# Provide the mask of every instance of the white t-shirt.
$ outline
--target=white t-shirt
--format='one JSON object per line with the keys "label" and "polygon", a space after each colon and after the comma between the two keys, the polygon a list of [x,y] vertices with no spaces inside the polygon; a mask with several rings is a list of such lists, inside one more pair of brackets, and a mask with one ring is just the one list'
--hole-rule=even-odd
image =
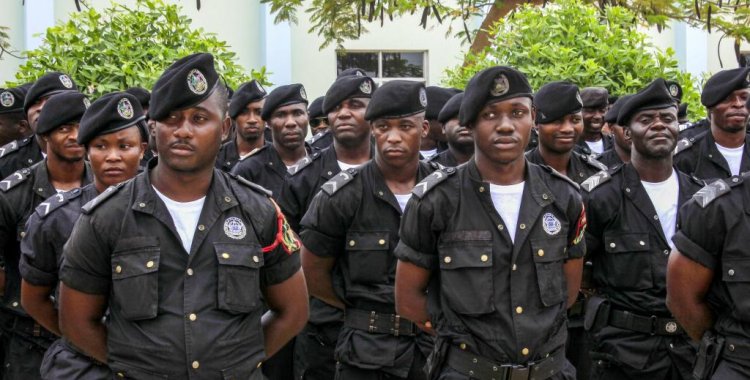
{"label": "white t-shirt", "polygon": [[429,150],[420,150],[420,153],[423,157],[426,160],[431,158],[437,154],[437,148]]}
{"label": "white t-shirt", "polygon": [[395,197],[403,213],[408,202],[411,197],[411,193],[407,194],[394,194]]}
{"label": "white t-shirt", "polygon": [[506,225],[507,229],[512,241],[515,241],[516,228],[520,211],[521,203],[525,182],[520,182],[522,183],[506,186],[490,184],[491,199],[496,210]]}
{"label": "white t-shirt", "polygon": [[673,171],[672,175],[665,181],[657,183],[642,181],[641,182],[649,197],[657,213],[662,229],[670,248],[675,248],[672,240],[676,227],[676,220],[678,208],[679,186],[677,174]]}
{"label": "white t-shirt", "polygon": [[739,175],[742,157],[744,150],[744,144],[737,148],[727,148],[720,145],[716,144],[717,148],[727,162],[730,169],[732,175]]}
{"label": "white t-shirt", "polygon": [[167,197],[152,186],[154,190],[164,203],[170,214],[176,229],[180,237],[183,246],[188,253],[190,253],[192,242],[199,219],[206,198],[205,196],[197,200],[188,202],[177,202]]}
{"label": "white t-shirt", "polygon": [[595,153],[599,154],[603,153],[604,147],[603,139],[601,139],[597,141],[585,141],[586,143],[593,153]]}
{"label": "white t-shirt", "polygon": [[352,168],[357,168],[361,166],[363,164],[350,164],[337,160],[338,165],[342,171]]}

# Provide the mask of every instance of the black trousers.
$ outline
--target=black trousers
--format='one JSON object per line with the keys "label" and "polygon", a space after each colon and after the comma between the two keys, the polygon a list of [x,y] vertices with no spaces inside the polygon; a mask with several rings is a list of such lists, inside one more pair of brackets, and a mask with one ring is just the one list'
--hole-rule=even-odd
{"label": "black trousers", "polygon": [[363,369],[342,363],[337,363],[335,380],[427,380],[427,376],[424,370],[426,359],[420,350],[415,347],[413,363],[408,374],[405,378],[395,376],[380,370],[369,370]]}
{"label": "black trousers", "polygon": [[336,370],[336,363],[334,356],[337,340],[342,324],[343,323],[329,323],[321,325],[315,325],[308,323],[300,334],[295,338],[294,357],[294,376],[296,380],[330,380],[334,378]]}
{"label": "black trousers", "polygon": [[112,378],[112,373],[108,367],[94,362],[86,356],[79,353],[61,338],[53,343],[45,353],[41,366],[40,371],[42,379],[47,380],[56,380],[60,379],[71,380],[106,380]]}

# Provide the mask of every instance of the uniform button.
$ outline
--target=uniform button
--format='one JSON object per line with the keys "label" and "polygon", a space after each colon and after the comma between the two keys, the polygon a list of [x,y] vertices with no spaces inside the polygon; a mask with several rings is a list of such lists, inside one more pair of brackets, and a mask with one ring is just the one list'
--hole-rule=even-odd
{"label": "uniform button", "polygon": [[615,248],[616,246],[617,245],[613,242],[608,245],[612,248]]}
{"label": "uniform button", "polygon": [[198,369],[200,365],[201,364],[197,361],[193,361],[192,364],[192,368],[194,369]]}
{"label": "uniform button", "polygon": [[517,314],[522,314],[523,312],[523,308],[521,306],[517,306],[515,310]]}
{"label": "uniform button", "polygon": [[18,307],[19,303],[17,302],[13,302],[12,305],[14,307]]}
{"label": "uniform button", "polygon": [[329,171],[327,173],[329,176],[333,174],[331,173],[333,172]]}
{"label": "uniform button", "polygon": [[148,268],[152,268],[154,266],[154,262],[153,261],[149,261],[146,263],[146,267]]}
{"label": "uniform button", "polygon": [[484,192],[485,190],[486,189],[482,186],[479,187],[479,192]]}
{"label": "uniform button", "polygon": [[653,218],[654,220],[658,220],[658,215],[654,215]]}
{"label": "uniform button", "polygon": [[526,225],[522,223],[519,225],[520,230],[521,228],[523,231],[526,227]]}
{"label": "uniform button", "polygon": [[728,271],[728,275],[730,276],[734,276],[735,274],[735,270],[733,269],[729,269]]}
{"label": "uniform button", "polygon": [[584,176],[584,174],[579,172],[579,177],[583,178]]}
{"label": "uniform button", "polygon": [[264,362],[259,362],[256,366],[256,368],[261,368],[261,367],[263,363]]}
{"label": "uniform button", "polygon": [[480,260],[483,262],[487,262],[489,258],[488,255],[484,254],[485,255],[481,255]]}
{"label": "uniform button", "polygon": [[452,260],[453,259],[449,256],[447,256],[444,258],[444,262],[446,263],[450,263]]}
{"label": "uniform button", "polygon": [[122,272],[122,267],[119,265],[118,264],[115,268],[115,273],[117,273],[118,274]]}
{"label": "uniform button", "polygon": [[631,191],[630,188],[626,188],[625,191],[628,193]]}
{"label": "uniform button", "polygon": [[252,262],[259,263],[259,257],[257,256],[253,256],[252,260],[254,261]]}
{"label": "uniform button", "polygon": [[120,372],[118,372],[117,375],[118,377],[123,378],[125,377],[124,373]]}
{"label": "uniform button", "polygon": [[730,352],[734,352],[735,350],[735,346],[732,344],[731,343],[728,347],[728,349]]}
{"label": "uniform button", "polygon": [[458,346],[460,346],[460,349],[465,350],[466,350],[467,346],[465,343],[462,343]]}
{"label": "uniform button", "polygon": [[188,276],[192,276],[193,274],[194,273],[192,268],[188,268],[187,270],[187,274]]}
{"label": "uniform button", "polygon": [[43,188],[38,188],[38,190],[37,188],[38,192],[43,192]]}
{"label": "uniform button", "polygon": [[713,157],[712,154],[708,154],[708,157],[711,158]]}
{"label": "uniform button", "polygon": [[499,231],[503,231],[504,230],[504,226],[501,224],[497,226],[497,228]]}
{"label": "uniform button", "polygon": [[733,177],[732,180],[732,182],[736,183],[740,180],[736,177]]}
{"label": "uniform button", "polygon": [[145,203],[141,202],[140,204],[139,202],[139,207],[142,208],[143,208],[147,205]]}
{"label": "uniform button", "polygon": [[189,314],[189,320],[191,321],[195,321],[197,319],[197,315],[193,313]]}
{"label": "uniform button", "polygon": [[380,239],[378,243],[380,244],[378,245],[385,245],[386,241],[384,239]]}
{"label": "uniform button", "polygon": [[225,252],[221,254],[221,255],[223,259],[228,259],[230,258],[230,254]]}
{"label": "uniform button", "polygon": [[224,198],[225,202],[229,203],[231,202],[231,198],[227,196],[225,197]]}
{"label": "uniform button", "polygon": [[20,233],[21,238],[25,237],[26,233],[27,232],[23,231]]}
{"label": "uniform button", "polygon": [[267,163],[271,166],[273,166],[273,162],[271,162]]}
{"label": "uniform button", "polygon": [[517,265],[515,264],[512,265],[512,269],[513,271],[517,270]]}
{"label": "uniform button", "polygon": [[530,352],[528,348],[523,348],[521,352],[522,354],[522,355],[526,356],[529,355],[529,351]]}
{"label": "uniform button", "polygon": [[543,257],[544,255],[545,254],[543,249],[539,249],[537,252],[537,254],[539,257]]}
{"label": "uniform button", "polygon": [[646,245],[645,244],[645,242],[643,241],[639,241],[639,244],[642,246]]}
{"label": "uniform button", "polygon": [[382,191],[378,191],[378,195],[382,197],[384,194]]}
{"label": "uniform button", "polygon": [[542,194],[542,198],[545,200],[547,200],[549,198],[547,194],[545,193],[546,194]]}
{"label": "uniform button", "polygon": [[198,229],[199,231],[203,231],[205,230],[205,226],[203,224],[199,224],[201,225],[198,225]]}
{"label": "uniform button", "polygon": [[664,255],[669,255],[670,251],[669,250],[665,250],[663,251]]}
{"label": "uniform button", "polygon": [[349,242],[349,246],[351,247],[355,246],[356,242],[354,240],[350,240]]}

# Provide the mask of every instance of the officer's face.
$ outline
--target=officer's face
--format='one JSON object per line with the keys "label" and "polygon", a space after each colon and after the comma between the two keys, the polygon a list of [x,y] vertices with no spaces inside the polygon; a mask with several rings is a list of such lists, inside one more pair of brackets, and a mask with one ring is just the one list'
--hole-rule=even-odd
{"label": "officer's face", "polygon": [[415,162],[419,159],[419,151],[421,143],[421,139],[427,136],[429,124],[424,118],[424,113],[407,117],[388,119],[377,119],[372,122],[372,134],[376,140],[377,157],[377,161],[385,163],[390,166],[399,167]]}
{"label": "officer's face", "polygon": [[632,141],[632,148],[640,155],[649,158],[662,158],[671,156],[676,144],[679,131],[677,119],[677,110],[675,106],[653,110],[646,110],[636,113],[631,120],[629,126],[626,130]]}
{"label": "officer's face", "polygon": [[471,131],[468,128],[461,126],[457,118],[455,118],[447,121],[443,126],[447,140],[452,145],[464,147],[469,146],[473,146],[474,142],[474,138]]}
{"label": "officer's face", "polygon": [[607,110],[607,105],[600,107],[584,107],[582,111],[583,122],[584,128],[585,133],[593,135],[594,134],[600,133],[604,125],[604,116]]}
{"label": "officer's face", "polygon": [[518,97],[504,100],[486,105],[479,113],[472,127],[475,143],[475,156],[481,156],[491,162],[502,164],[507,164],[523,157],[525,148],[530,138],[531,129],[534,124],[535,115],[531,100],[526,97]]}
{"label": "officer's face", "polygon": [[272,114],[268,122],[272,129],[272,134],[274,142],[283,148],[290,150],[295,150],[304,144],[304,139],[307,133],[308,123],[308,115],[305,103],[297,103],[277,108]]}
{"label": "officer's face", "polygon": [[570,152],[575,146],[575,144],[583,130],[582,112],[570,114],[552,122],[538,125],[537,128],[539,139],[539,144],[543,146],[546,150],[560,154]]}
{"label": "officer's face", "polygon": [[328,121],[327,117],[319,117],[314,119],[310,120],[310,125],[311,133],[314,135],[325,131],[329,128]]}
{"label": "officer's face", "polygon": [[79,129],[79,123],[76,122],[63,125],[48,133],[43,138],[47,145],[47,155],[54,155],[57,159],[68,162],[76,162],[82,160],[85,154],[84,147],[77,143],[77,137]]}
{"label": "officer's face", "polygon": [[36,133],[38,121],[41,111],[43,107],[46,103],[50,96],[44,96],[39,98],[28,108],[27,115],[27,119],[29,122],[33,132]]}
{"label": "officer's face", "polygon": [[97,188],[102,189],[132,178],[137,174],[141,160],[147,147],[147,143],[142,140],[138,126],[133,126],[125,129],[93,138],[88,144],[87,149],[88,156],[94,175]]}
{"label": "officer's face", "polygon": [[609,126],[614,135],[615,143],[618,146],[623,150],[630,153],[631,147],[631,140],[629,134],[626,134],[624,128],[617,124],[610,124]]}
{"label": "officer's face", "polygon": [[748,121],[748,111],[745,105],[750,95],[750,89],[741,89],[735,91],[726,98],[720,103],[710,109],[713,123],[722,130],[729,132],[733,132],[744,131]]}
{"label": "officer's face", "polygon": [[237,133],[243,140],[255,140],[263,136],[264,126],[264,122],[261,117],[261,112],[265,99],[261,99],[261,100],[249,103],[245,107],[236,118]]}
{"label": "officer's face", "polygon": [[22,115],[22,111],[17,113],[0,114],[0,146],[7,144],[26,135],[29,130],[28,123]]}
{"label": "officer's face", "polygon": [[351,98],[344,101],[328,113],[328,118],[334,139],[339,143],[345,146],[357,146],[370,137],[370,124],[364,119],[365,111],[371,99],[365,98]]}
{"label": "officer's face", "polygon": [[444,132],[442,124],[435,120],[429,120],[429,130],[428,137],[433,140],[442,142],[446,142],[447,138]]}

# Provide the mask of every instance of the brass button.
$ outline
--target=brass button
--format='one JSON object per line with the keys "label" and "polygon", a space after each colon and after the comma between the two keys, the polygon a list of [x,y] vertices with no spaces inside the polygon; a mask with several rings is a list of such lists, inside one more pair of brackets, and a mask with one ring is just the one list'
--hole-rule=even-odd
{"label": "brass button", "polygon": [[537,252],[537,254],[539,257],[543,257],[544,255],[545,254],[543,249],[539,249]]}
{"label": "brass button", "polygon": [[500,223],[497,227],[497,228],[499,231],[503,231],[504,230],[504,226],[501,224]]}
{"label": "brass button", "polygon": [[484,192],[485,190],[486,189],[482,186],[479,187],[479,192]]}
{"label": "brass button", "polygon": [[119,265],[118,264],[115,268],[115,273],[117,273],[118,274],[122,272],[122,267]]}
{"label": "brass button", "polygon": [[526,227],[527,226],[523,223],[522,222],[519,226],[520,229],[524,230]]}
{"label": "brass button", "polygon": [[616,246],[617,245],[613,242],[608,245],[612,248],[615,248]]}
{"label": "brass button", "polygon": [[658,215],[654,215],[653,218],[654,220],[658,220],[658,218],[659,220]]}
{"label": "brass button", "polygon": [[146,263],[146,267],[148,268],[150,268],[154,267],[154,261],[149,261]]}
{"label": "brass button", "polygon": [[628,193],[631,191],[630,188],[626,188],[625,191]]}
{"label": "brass button", "polygon": [[451,263],[452,259],[450,256],[447,256],[444,258],[444,262],[447,263]]}
{"label": "brass button", "polygon": [[481,254],[480,260],[483,262],[487,262],[489,258],[488,255],[484,254],[482,256]]}
{"label": "brass button", "polygon": [[252,258],[253,262],[258,263],[259,263],[259,257],[257,256],[253,256]]}
{"label": "brass button", "polygon": [[736,177],[733,177],[732,180],[732,182],[736,183],[740,180]]}
{"label": "brass button", "polygon": [[143,208],[147,205],[145,203],[141,202],[140,204],[139,202],[139,207],[142,208]]}
{"label": "brass button", "polygon": [[734,276],[735,274],[735,270],[733,269],[729,269],[728,271],[728,275],[730,276]]}
{"label": "brass button", "polygon": [[188,276],[192,276],[193,274],[194,273],[192,268],[188,268],[187,270],[187,274]]}
{"label": "brass button", "polygon": [[378,195],[382,197],[384,194],[382,191],[378,191]]}
{"label": "brass button", "polygon": [[384,239],[380,239],[378,243],[380,244],[378,245],[385,245],[386,241]]}
{"label": "brass button", "polygon": [[193,361],[192,364],[192,368],[194,369],[198,369],[200,367],[200,363],[197,361]]}
{"label": "brass button", "polygon": [[517,306],[515,310],[517,314],[522,314],[523,312],[523,308],[521,306]]}
{"label": "brass button", "polygon": [[639,241],[639,243],[641,246],[645,246],[645,242],[643,241]]}
{"label": "brass button", "polygon": [[355,246],[356,242],[354,240],[350,240],[349,242],[349,246],[351,247]]}
{"label": "brass button", "polygon": [[231,202],[231,198],[227,196],[225,197],[224,198],[225,202],[229,203]]}
{"label": "brass button", "polygon": [[735,350],[735,346],[732,344],[731,343],[728,347],[728,349],[730,352],[734,352]]}
{"label": "brass button", "polygon": [[517,270],[517,265],[515,264],[512,265],[512,269],[513,271]]}
{"label": "brass button", "polygon": [[203,224],[199,224],[201,225],[198,225],[198,229],[199,231],[203,231],[205,230],[205,226]]}
{"label": "brass button", "polygon": [[545,200],[547,200],[549,198],[547,194],[545,193],[546,194],[542,194],[542,198]]}
{"label": "brass button", "polygon": [[257,363],[256,368],[261,368],[261,367],[263,363],[264,362],[258,362],[258,365]]}
{"label": "brass button", "polygon": [[528,348],[523,348],[521,352],[522,354],[522,355],[526,356],[529,355],[529,351],[530,352]]}
{"label": "brass button", "polygon": [[224,259],[228,259],[230,258],[230,254],[225,252],[226,253],[222,253],[221,256]]}
{"label": "brass button", "polygon": [[19,303],[17,302],[13,302],[12,305],[14,307],[18,307]]}
{"label": "brass button", "polygon": [[195,321],[197,319],[197,315],[193,313],[189,314],[189,320],[191,321]]}
{"label": "brass button", "polygon": [[467,346],[465,343],[462,343],[459,345],[462,350],[466,350]]}
{"label": "brass button", "polygon": [[123,373],[122,372],[118,372],[117,375],[119,377],[123,378],[125,377]]}
{"label": "brass button", "polygon": [[663,251],[664,255],[669,255],[670,251],[669,250],[665,250]]}
{"label": "brass button", "polygon": [[25,237],[26,233],[27,232],[23,231],[20,233],[21,238]]}

